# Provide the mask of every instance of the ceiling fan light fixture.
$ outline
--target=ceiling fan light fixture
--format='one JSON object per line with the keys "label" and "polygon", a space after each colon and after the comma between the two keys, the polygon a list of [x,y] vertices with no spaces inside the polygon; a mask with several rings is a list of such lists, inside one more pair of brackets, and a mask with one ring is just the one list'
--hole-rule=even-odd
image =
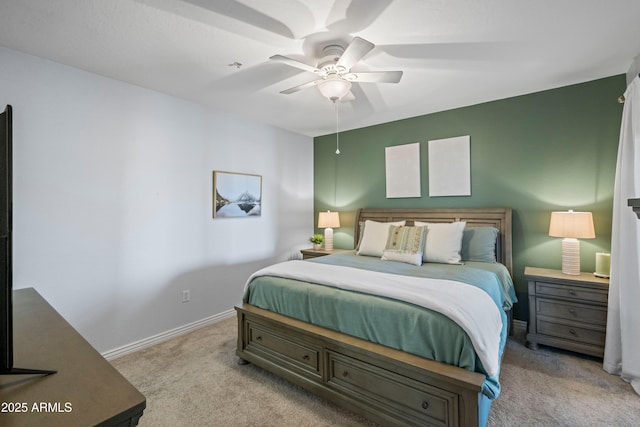
{"label": "ceiling fan light fixture", "polygon": [[317,86],[321,94],[328,99],[335,102],[345,96],[350,90],[352,86],[350,82],[339,78],[328,78],[317,83]]}

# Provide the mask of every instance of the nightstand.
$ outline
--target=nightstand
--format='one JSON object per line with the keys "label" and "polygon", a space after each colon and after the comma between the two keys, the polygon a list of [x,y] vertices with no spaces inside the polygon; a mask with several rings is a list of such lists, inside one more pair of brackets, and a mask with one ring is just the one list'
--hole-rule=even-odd
{"label": "nightstand", "polygon": [[526,338],[528,347],[535,350],[542,344],[600,357],[604,355],[609,280],[585,272],[575,276],[563,274],[560,270],[526,267],[524,272],[528,282],[529,312],[529,332]]}
{"label": "nightstand", "polygon": [[327,250],[323,248],[317,250],[311,248],[307,249],[300,250],[303,256],[303,260],[318,257],[335,254],[348,252],[348,250],[339,249]]}

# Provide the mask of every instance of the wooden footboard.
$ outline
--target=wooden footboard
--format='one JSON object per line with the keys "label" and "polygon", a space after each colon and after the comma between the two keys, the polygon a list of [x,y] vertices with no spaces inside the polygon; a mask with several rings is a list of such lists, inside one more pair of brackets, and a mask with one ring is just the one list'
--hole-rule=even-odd
{"label": "wooden footboard", "polygon": [[238,340],[236,353],[243,360],[259,366],[345,408],[384,425],[478,426],[478,400],[484,378],[481,374],[426,359],[293,319],[246,304],[236,307],[238,318]]}

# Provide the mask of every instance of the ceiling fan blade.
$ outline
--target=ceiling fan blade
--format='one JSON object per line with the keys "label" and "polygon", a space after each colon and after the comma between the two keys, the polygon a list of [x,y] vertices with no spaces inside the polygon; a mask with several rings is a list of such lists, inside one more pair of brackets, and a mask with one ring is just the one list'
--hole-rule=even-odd
{"label": "ceiling fan blade", "polygon": [[331,32],[338,34],[352,34],[357,33],[367,28],[378,19],[381,15],[395,0],[350,0],[349,3],[335,1],[327,18],[327,29]]}
{"label": "ceiling fan blade", "polygon": [[375,47],[374,44],[359,37],[355,37],[352,41],[347,47],[342,55],[338,61],[335,67],[343,67],[348,70],[363,57]]}
{"label": "ceiling fan blade", "polygon": [[269,59],[276,62],[280,62],[293,67],[301,69],[307,71],[316,73],[318,70],[317,68],[304,63],[282,55],[273,55]]}
{"label": "ceiling fan blade", "polygon": [[317,80],[313,80],[315,81],[308,82],[288,89],[280,92],[282,94],[291,94],[308,88],[316,85]]}
{"label": "ceiling fan blade", "polygon": [[450,43],[399,44],[393,45],[382,45],[377,47],[382,51],[394,57],[401,58],[424,60],[469,61],[513,61],[528,58],[528,53],[516,43],[506,42],[452,42]]}
{"label": "ceiling fan blade", "polygon": [[350,73],[349,76],[354,75],[355,79],[350,81],[357,83],[371,82],[372,83],[398,83],[401,79],[404,71],[381,71],[377,72],[366,72]]}
{"label": "ceiling fan blade", "polygon": [[[313,25],[315,21],[310,11],[303,5],[288,1],[287,10],[290,17],[287,24],[255,8],[244,5],[242,0],[220,0],[216,1],[204,0],[136,0],[141,3],[210,26],[221,28],[242,36],[264,41],[265,31],[277,36],[295,40],[305,33],[301,30]],[[232,22],[241,22],[259,31],[253,31],[245,26],[239,26]]]}

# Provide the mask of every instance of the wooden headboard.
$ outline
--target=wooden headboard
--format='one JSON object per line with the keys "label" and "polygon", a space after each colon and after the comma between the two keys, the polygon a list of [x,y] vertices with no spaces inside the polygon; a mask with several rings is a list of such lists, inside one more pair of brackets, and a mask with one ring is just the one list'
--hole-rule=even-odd
{"label": "wooden headboard", "polygon": [[359,224],[367,220],[382,222],[388,222],[406,220],[408,225],[413,225],[413,221],[432,222],[447,222],[464,221],[468,227],[490,226],[499,229],[499,236],[497,241],[496,254],[497,261],[505,265],[513,276],[512,245],[512,208],[507,208],[431,209],[410,208],[406,209],[389,209],[363,208],[358,210],[354,227],[354,247],[358,246],[360,229]]}

